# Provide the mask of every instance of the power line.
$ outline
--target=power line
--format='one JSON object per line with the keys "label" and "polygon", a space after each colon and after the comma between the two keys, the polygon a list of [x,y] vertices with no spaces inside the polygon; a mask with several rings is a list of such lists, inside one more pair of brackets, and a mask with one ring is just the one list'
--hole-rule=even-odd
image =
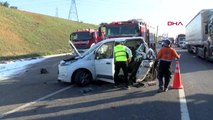
{"label": "power line", "polygon": [[[72,19],[74,17],[74,20],[79,21],[79,19],[78,19],[77,6],[76,6],[76,3],[75,0],[71,0],[70,10],[69,11],[68,19]],[[72,17],[72,18],[71,18]]]}

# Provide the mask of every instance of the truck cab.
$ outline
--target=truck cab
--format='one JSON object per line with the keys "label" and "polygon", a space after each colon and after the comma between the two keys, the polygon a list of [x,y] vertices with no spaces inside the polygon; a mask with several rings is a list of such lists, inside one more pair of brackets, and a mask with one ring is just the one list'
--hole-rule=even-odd
{"label": "truck cab", "polygon": [[185,34],[179,34],[176,39],[176,43],[177,47],[182,47],[182,44],[185,43]]}
{"label": "truck cab", "polygon": [[155,28],[151,26],[144,21],[145,20],[139,19],[130,19],[132,20],[123,21],[119,21],[108,23],[101,23],[99,27],[99,31],[104,31],[105,33],[105,37],[108,38],[128,37],[135,37],[140,36],[144,38],[149,47],[150,47],[154,50],[156,49],[154,29]]}
{"label": "truck cab", "polygon": [[84,50],[88,49],[95,44],[101,41],[103,37],[103,33],[102,32],[100,38],[98,35],[98,31],[93,29],[85,29],[83,30],[78,30],[72,33],[71,32],[70,39],[70,40],[75,46],[78,50]]}

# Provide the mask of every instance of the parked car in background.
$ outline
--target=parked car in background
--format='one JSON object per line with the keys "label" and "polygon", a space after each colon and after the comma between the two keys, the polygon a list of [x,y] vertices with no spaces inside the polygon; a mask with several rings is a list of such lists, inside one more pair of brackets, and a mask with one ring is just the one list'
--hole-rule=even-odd
{"label": "parked car in background", "polygon": [[[152,69],[153,67],[154,61],[156,57],[155,52],[150,48],[148,46],[143,37],[125,37],[120,38],[112,38],[104,40],[96,44],[81,55],[77,50],[74,45],[70,41],[71,48],[73,52],[70,58],[61,61],[58,66],[58,80],[61,81],[73,83],[77,84],[81,86],[84,86],[90,83],[91,81],[96,80],[100,80],[112,83],[114,83],[114,54],[113,54],[115,42],[119,42],[118,41],[122,42],[128,47],[132,50],[133,56],[132,61],[129,65],[129,73],[131,74],[134,68],[134,72],[136,67],[135,80],[135,82],[140,82],[144,80],[145,79],[155,79],[156,77],[157,71]],[[137,63],[137,66],[133,65],[133,67],[131,67],[134,62]]]}

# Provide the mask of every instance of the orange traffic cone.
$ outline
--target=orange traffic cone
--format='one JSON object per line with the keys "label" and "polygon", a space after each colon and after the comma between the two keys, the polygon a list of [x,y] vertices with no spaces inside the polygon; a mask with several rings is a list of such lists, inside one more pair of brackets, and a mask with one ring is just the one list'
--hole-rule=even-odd
{"label": "orange traffic cone", "polygon": [[179,61],[176,61],[176,65],[174,77],[173,83],[171,87],[173,89],[182,89],[183,87],[181,80],[180,70]]}

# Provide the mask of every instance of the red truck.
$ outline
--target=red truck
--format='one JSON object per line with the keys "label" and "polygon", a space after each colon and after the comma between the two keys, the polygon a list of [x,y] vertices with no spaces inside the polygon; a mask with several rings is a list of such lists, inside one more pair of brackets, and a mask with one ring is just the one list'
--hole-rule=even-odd
{"label": "red truck", "polygon": [[[105,37],[108,38],[125,37],[129,37],[142,36],[145,40],[147,42],[148,46],[154,50],[156,50],[156,44],[155,40],[154,27],[151,26],[145,22],[141,19],[131,19],[133,20],[124,21],[120,21],[108,23],[101,23],[99,27],[99,34],[102,31],[106,32],[105,33]],[[101,34],[98,35],[101,36]]]}
{"label": "red truck", "polygon": [[90,48],[90,47],[98,42],[100,42],[103,38],[104,40],[104,34],[102,31],[98,36],[98,30],[92,29],[85,29],[81,30],[78,30],[70,34],[70,39],[77,49],[82,50],[84,50]]}

